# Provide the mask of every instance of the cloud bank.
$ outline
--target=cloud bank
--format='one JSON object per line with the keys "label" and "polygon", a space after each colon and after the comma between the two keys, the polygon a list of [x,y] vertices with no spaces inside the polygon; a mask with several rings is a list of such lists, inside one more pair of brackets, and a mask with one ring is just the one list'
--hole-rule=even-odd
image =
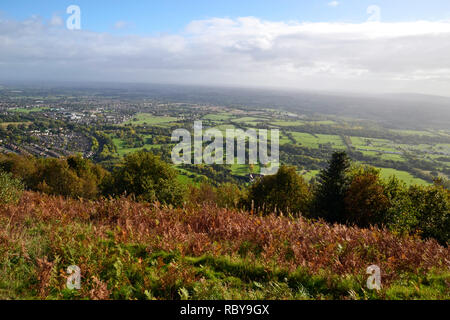
{"label": "cloud bank", "polygon": [[321,90],[365,92],[411,92],[450,95],[450,22],[445,21],[439,22],[422,21],[395,23],[371,22],[357,24],[347,23],[310,23],[265,21],[254,17],[231,19],[216,18],[191,22],[181,33],[154,36],[116,35],[85,30],[67,31],[56,16],[49,23],[35,17],[25,21],[0,20],[0,80],[39,80],[149,82],[216,85],[253,86],[266,86]]}
{"label": "cloud bank", "polygon": [[332,7],[336,7],[339,6],[340,3],[337,1],[332,1],[328,3],[328,6]]}

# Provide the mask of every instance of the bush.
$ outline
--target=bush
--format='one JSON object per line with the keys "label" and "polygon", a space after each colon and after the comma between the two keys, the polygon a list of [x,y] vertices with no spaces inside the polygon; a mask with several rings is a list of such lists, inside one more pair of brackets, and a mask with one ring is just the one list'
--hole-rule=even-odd
{"label": "bush", "polygon": [[22,194],[23,190],[23,185],[21,181],[17,179],[13,178],[12,174],[0,171],[0,203],[2,204],[17,203],[20,198]]}
{"label": "bush", "polygon": [[388,225],[390,229],[400,233],[412,233],[421,235],[424,238],[434,238],[443,245],[447,245],[450,241],[450,193],[438,180],[433,186],[411,186],[408,188],[396,178],[392,178],[386,185],[386,190],[389,197],[390,205],[388,212]]}
{"label": "bush", "polygon": [[189,186],[188,195],[188,203],[191,205],[213,204],[217,203],[217,189],[213,186],[206,182],[202,182],[199,186],[191,185]]}
{"label": "bush", "polygon": [[242,192],[239,187],[235,184],[231,183],[224,183],[217,188],[217,203],[219,207],[226,208],[237,208],[241,199],[242,199]]}
{"label": "bush", "polygon": [[41,159],[10,154],[0,156],[0,168],[10,173],[15,177],[23,181],[26,188],[48,194],[95,199],[101,194],[101,186],[104,180],[109,174],[105,169],[78,155],[59,159],[53,158]]}
{"label": "bush", "polygon": [[384,191],[384,187],[380,177],[380,170],[370,167],[363,167],[356,169],[352,176],[350,185],[347,191],[345,199],[346,211],[346,223],[356,225],[360,227],[366,228],[372,225],[381,226],[386,220],[387,211],[389,207],[389,200]]}
{"label": "bush", "polygon": [[417,213],[419,222],[418,229],[423,238],[433,238],[437,240],[442,244],[448,244],[450,240],[450,201],[448,191],[444,189],[440,184],[427,187],[411,187],[409,193]]}
{"label": "bush", "polygon": [[31,186],[36,184],[36,175],[38,171],[36,164],[36,158],[29,156],[24,156],[13,154],[0,154],[0,170],[10,173],[16,178],[20,179],[24,184],[27,188],[31,188]]}
{"label": "bush", "polygon": [[122,163],[114,172],[110,189],[113,195],[132,194],[139,200],[150,202],[158,201],[164,204],[169,204],[178,206],[184,203],[185,190],[178,180],[176,171],[168,164],[163,161],[157,156],[145,151],[140,151],[127,155],[124,159]]}
{"label": "bush", "polygon": [[260,179],[249,188],[248,195],[244,205],[249,209],[253,206],[253,209],[264,214],[277,213],[281,213],[298,215],[307,213],[311,197],[311,193],[308,185],[303,178],[296,173],[295,167],[281,166],[278,172],[274,175],[266,176]]}
{"label": "bush", "polygon": [[238,186],[234,184],[230,183],[225,183],[215,187],[205,181],[198,186],[190,185],[188,193],[188,203],[192,205],[202,205],[207,204],[212,205],[216,205],[221,208],[237,208],[242,198],[242,193]]}

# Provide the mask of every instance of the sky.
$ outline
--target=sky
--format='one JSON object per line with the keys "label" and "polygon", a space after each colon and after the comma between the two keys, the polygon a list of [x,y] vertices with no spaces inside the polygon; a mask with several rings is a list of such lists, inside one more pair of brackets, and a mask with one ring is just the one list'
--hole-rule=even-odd
{"label": "sky", "polygon": [[[308,90],[339,91],[362,93],[378,93],[393,92],[450,95],[450,0],[381,0],[377,1],[355,0],[275,0],[229,0],[225,1],[183,0],[127,0],[68,1],[64,0],[1,0],[0,5],[0,81],[93,81],[165,83],[254,87],[273,87]],[[80,7],[80,30],[68,30],[66,23],[71,15],[65,11],[71,4]]]}

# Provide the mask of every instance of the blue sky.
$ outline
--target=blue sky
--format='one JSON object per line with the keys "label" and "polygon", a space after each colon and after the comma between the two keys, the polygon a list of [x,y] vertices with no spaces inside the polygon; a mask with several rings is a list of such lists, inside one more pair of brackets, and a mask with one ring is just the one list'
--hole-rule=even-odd
{"label": "blue sky", "polygon": [[[140,82],[287,88],[369,93],[404,92],[450,95],[450,0],[187,0],[46,0],[0,0],[0,81],[23,80]],[[81,10],[81,30],[70,30],[64,23],[69,16],[65,11],[69,5],[78,5]],[[369,21],[368,6],[377,5],[381,11],[381,17],[377,22]]]}
{"label": "blue sky", "polygon": [[[79,5],[82,11],[82,25],[83,29],[99,32],[144,34],[167,33],[176,33],[182,31],[185,26],[193,20],[201,20],[216,17],[226,17],[231,18],[251,16],[270,21],[331,22],[347,22],[358,23],[367,20],[368,16],[366,10],[369,5],[376,5],[381,8],[382,20],[386,22],[412,21],[419,20],[450,20],[450,0],[346,0],[338,1],[338,6],[329,6],[330,0],[226,0],[153,0],[149,1],[139,0],[67,0],[1,0],[0,5],[0,11],[4,17],[17,20],[24,20],[35,14],[49,20],[55,13],[63,18],[67,16],[65,9],[72,4]],[[127,22],[127,27],[119,30],[114,27],[118,21]]]}

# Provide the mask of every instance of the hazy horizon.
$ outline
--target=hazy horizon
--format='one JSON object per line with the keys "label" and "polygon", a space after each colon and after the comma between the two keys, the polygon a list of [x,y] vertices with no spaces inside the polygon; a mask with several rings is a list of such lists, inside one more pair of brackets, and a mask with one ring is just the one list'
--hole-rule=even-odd
{"label": "hazy horizon", "polygon": [[[164,20],[168,4],[130,4],[126,6],[99,1],[94,6],[85,1],[76,1],[80,9],[80,30],[69,30],[66,25],[72,15],[65,12],[71,1],[48,1],[42,6],[25,5],[24,1],[3,1],[0,8],[0,81],[87,82],[108,82],[265,88],[360,94],[383,94],[408,93],[450,96],[450,4],[440,1],[387,2],[379,1],[375,5],[370,1],[324,1],[309,3],[281,3],[276,6],[270,1],[257,8],[232,2],[226,8],[201,1],[193,2],[194,9],[176,13]],[[186,8],[185,4],[170,1],[173,10]],[[287,8],[299,10],[297,19]],[[148,10],[148,19],[140,12]]]}

